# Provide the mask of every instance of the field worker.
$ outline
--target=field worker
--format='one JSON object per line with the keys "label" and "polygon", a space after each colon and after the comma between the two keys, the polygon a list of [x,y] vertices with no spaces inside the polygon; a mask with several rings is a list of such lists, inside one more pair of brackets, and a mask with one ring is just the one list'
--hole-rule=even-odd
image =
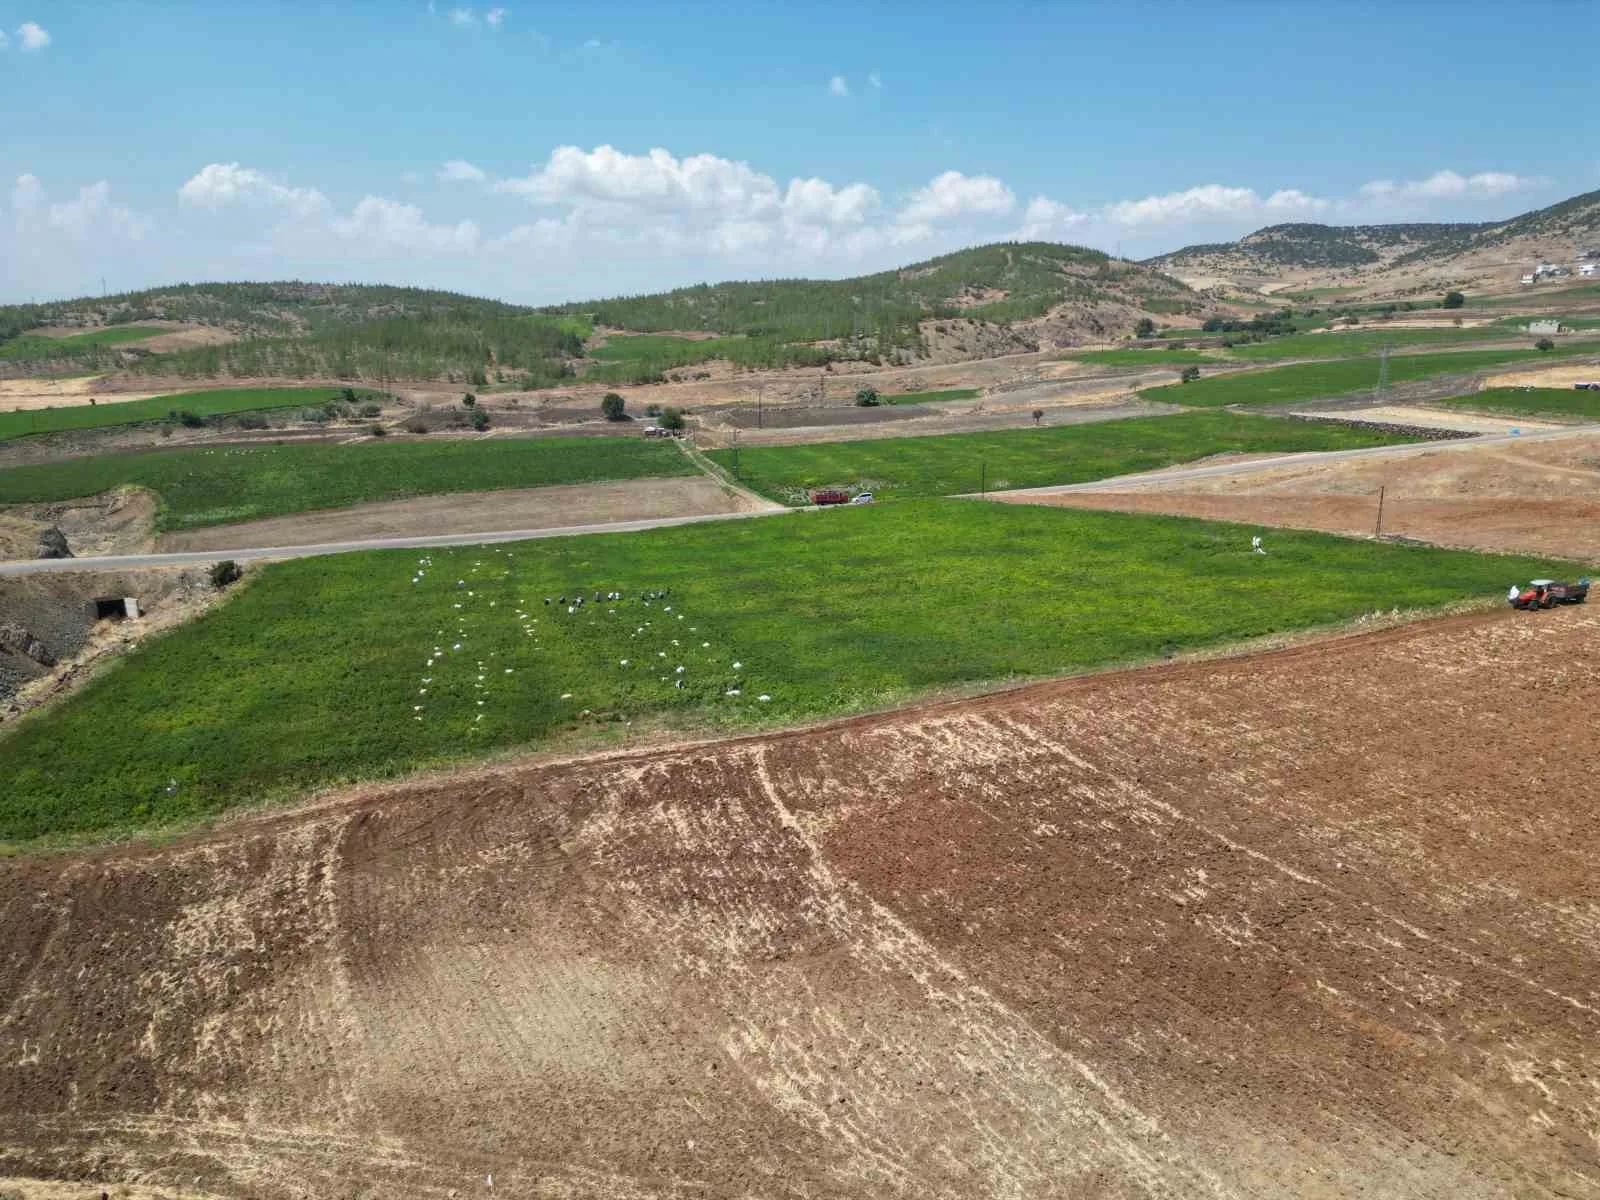
{"label": "field worker", "polygon": [[1266,553],[1262,545],[1262,538],[1258,535],[1254,535],[1251,540],[1251,547],[1253,552],[1257,554],[1264,554]]}
{"label": "field worker", "polygon": [[1508,589],[1507,598],[1508,602],[1515,603],[1519,595],[1519,590],[1518,586],[1514,584]]}

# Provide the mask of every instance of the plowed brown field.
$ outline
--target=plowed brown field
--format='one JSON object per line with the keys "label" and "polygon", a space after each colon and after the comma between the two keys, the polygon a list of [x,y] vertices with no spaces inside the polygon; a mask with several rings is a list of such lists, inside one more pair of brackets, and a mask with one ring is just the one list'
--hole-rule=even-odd
{"label": "plowed brown field", "polygon": [[1600,697],[1599,612],[1469,616],[1249,657],[1100,676],[786,734],[570,763],[527,764],[354,794],[165,845],[7,863],[0,875],[0,1175],[169,1183],[226,1196],[436,1196],[492,1194],[561,1197],[1600,1196],[1600,788],[1592,710]]}

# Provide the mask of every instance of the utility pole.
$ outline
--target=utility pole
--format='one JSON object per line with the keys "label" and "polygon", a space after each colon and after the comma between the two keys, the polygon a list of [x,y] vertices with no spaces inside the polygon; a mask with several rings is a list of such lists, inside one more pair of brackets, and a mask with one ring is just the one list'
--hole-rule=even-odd
{"label": "utility pole", "polygon": [[733,468],[732,472],[735,478],[740,478],[740,433],[739,428],[735,427],[732,434],[732,450]]}
{"label": "utility pole", "polygon": [[763,425],[763,395],[764,387],[759,384],[757,390],[756,405],[757,425],[759,430]]}
{"label": "utility pole", "polygon": [[980,460],[980,496],[986,495],[986,460]]}
{"label": "utility pole", "polygon": [[1387,388],[1388,380],[1389,356],[1390,345],[1386,342],[1382,347],[1380,353],[1380,367],[1378,380],[1375,392],[1375,397],[1381,398]]}
{"label": "utility pole", "polygon": [[1380,490],[1376,525],[1374,537],[1381,537],[1385,494],[1386,490],[1386,485],[1381,485]]}

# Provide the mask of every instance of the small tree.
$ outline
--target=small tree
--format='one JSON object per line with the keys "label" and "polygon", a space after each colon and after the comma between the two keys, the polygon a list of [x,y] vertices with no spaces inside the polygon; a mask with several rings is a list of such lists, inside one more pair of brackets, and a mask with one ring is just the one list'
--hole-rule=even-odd
{"label": "small tree", "polygon": [[476,406],[477,398],[473,393],[469,392],[463,395],[462,402],[463,406],[470,408]]}
{"label": "small tree", "polygon": [[342,388],[341,398],[345,404],[355,404],[358,400],[358,396],[354,388],[348,387]]}
{"label": "small tree", "polygon": [[1464,306],[1465,302],[1465,296],[1459,291],[1453,291],[1447,292],[1443,299],[1442,307],[1446,309],[1456,309]]}
{"label": "small tree", "polygon": [[866,407],[878,406],[881,402],[878,392],[870,386],[863,386],[857,390],[855,397],[855,406]]}
{"label": "small tree", "polygon": [[374,423],[368,429],[369,435],[376,438],[387,437],[388,431],[386,427],[380,424]]}
{"label": "small tree", "polygon": [[685,425],[684,416],[674,407],[664,407],[661,412],[658,421],[659,426],[664,429],[675,432],[683,429]]}
{"label": "small tree", "polygon": [[242,577],[242,570],[235,561],[230,559],[221,561],[213,565],[210,571],[210,579],[213,585],[219,590],[227,587]]}
{"label": "small tree", "polygon": [[483,431],[489,428],[490,424],[490,419],[489,415],[485,410],[479,409],[475,409],[472,413],[470,422],[474,430]]}
{"label": "small tree", "polygon": [[1039,425],[1045,412],[1037,408],[1031,411],[1032,418],[1036,426]]}
{"label": "small tree", "polygon": [[1143,339],[1151,337],[1156,333],[1156,328],[1155,324],[1151,318],[1146,317],[1140,319],[1137,323],[1134,330],[1135,337]]}
{"label": "small tree", "polygon": [[1538,340],[1535,344],[1535,348],[1541,352],[1555,349],[1555,342],[1551,339],[1547,337]]}
{"label": "small tree", "polygon": [[1191,365],[1183,369],[1180,376],[1181,382],[1185,384],[1199,380],[1201,376],[1200,367]]}
{"label": "small tree", "polygon": [[614,392],[606,393],[600,403],[601,410],[606,419],[612,421],[621,421],[625,419],[625,400],[621,395]]}

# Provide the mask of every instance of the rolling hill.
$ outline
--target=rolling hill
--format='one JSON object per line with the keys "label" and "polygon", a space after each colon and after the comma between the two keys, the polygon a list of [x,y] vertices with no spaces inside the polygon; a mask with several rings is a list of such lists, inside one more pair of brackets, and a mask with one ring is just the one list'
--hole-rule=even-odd
{"label": "rolling hill", "polygon": [[[256,377],[504,381],[536,388],[591,375],[599,382],[643,382],[696,363],[722,358],[741,368],[816,366],[832,361],[948,361],[1079,342],[1129,331],[1140,318],[1199,311],[1200,297],[1162,271],[1082,248],[1044,242],[980,246],[893,270],[844,280],[783,280],[705,284],[664,293],[534,308],[426,289],[296,282],[187,284],[120,295],[0,308],[0,370],[115,370],[149,376],[192,378]],[[218,343],[158,352],[131,340],[82,337],[80,333],[154,322],[222,330]],[[25,359],[4,354],[12,346],[27,346]],[[622,334],[655,334],[630,343]]]}
{"label": "rolling hill", "polygon": [[1175,275],[1193,286],[1228,285],[1279,291],[1290,285],[1402,294],[1438,282],[1486,287],[1515,286],[1517,277],[1539,261],[1568,262],[1575,255],[1600,246],[1600,191],[1594,191],[1499,222],[1338,226],[1310,223],[1283,224],[1262,228],[1234,242],[1191,245],[1144,261],[1144,265]]}

